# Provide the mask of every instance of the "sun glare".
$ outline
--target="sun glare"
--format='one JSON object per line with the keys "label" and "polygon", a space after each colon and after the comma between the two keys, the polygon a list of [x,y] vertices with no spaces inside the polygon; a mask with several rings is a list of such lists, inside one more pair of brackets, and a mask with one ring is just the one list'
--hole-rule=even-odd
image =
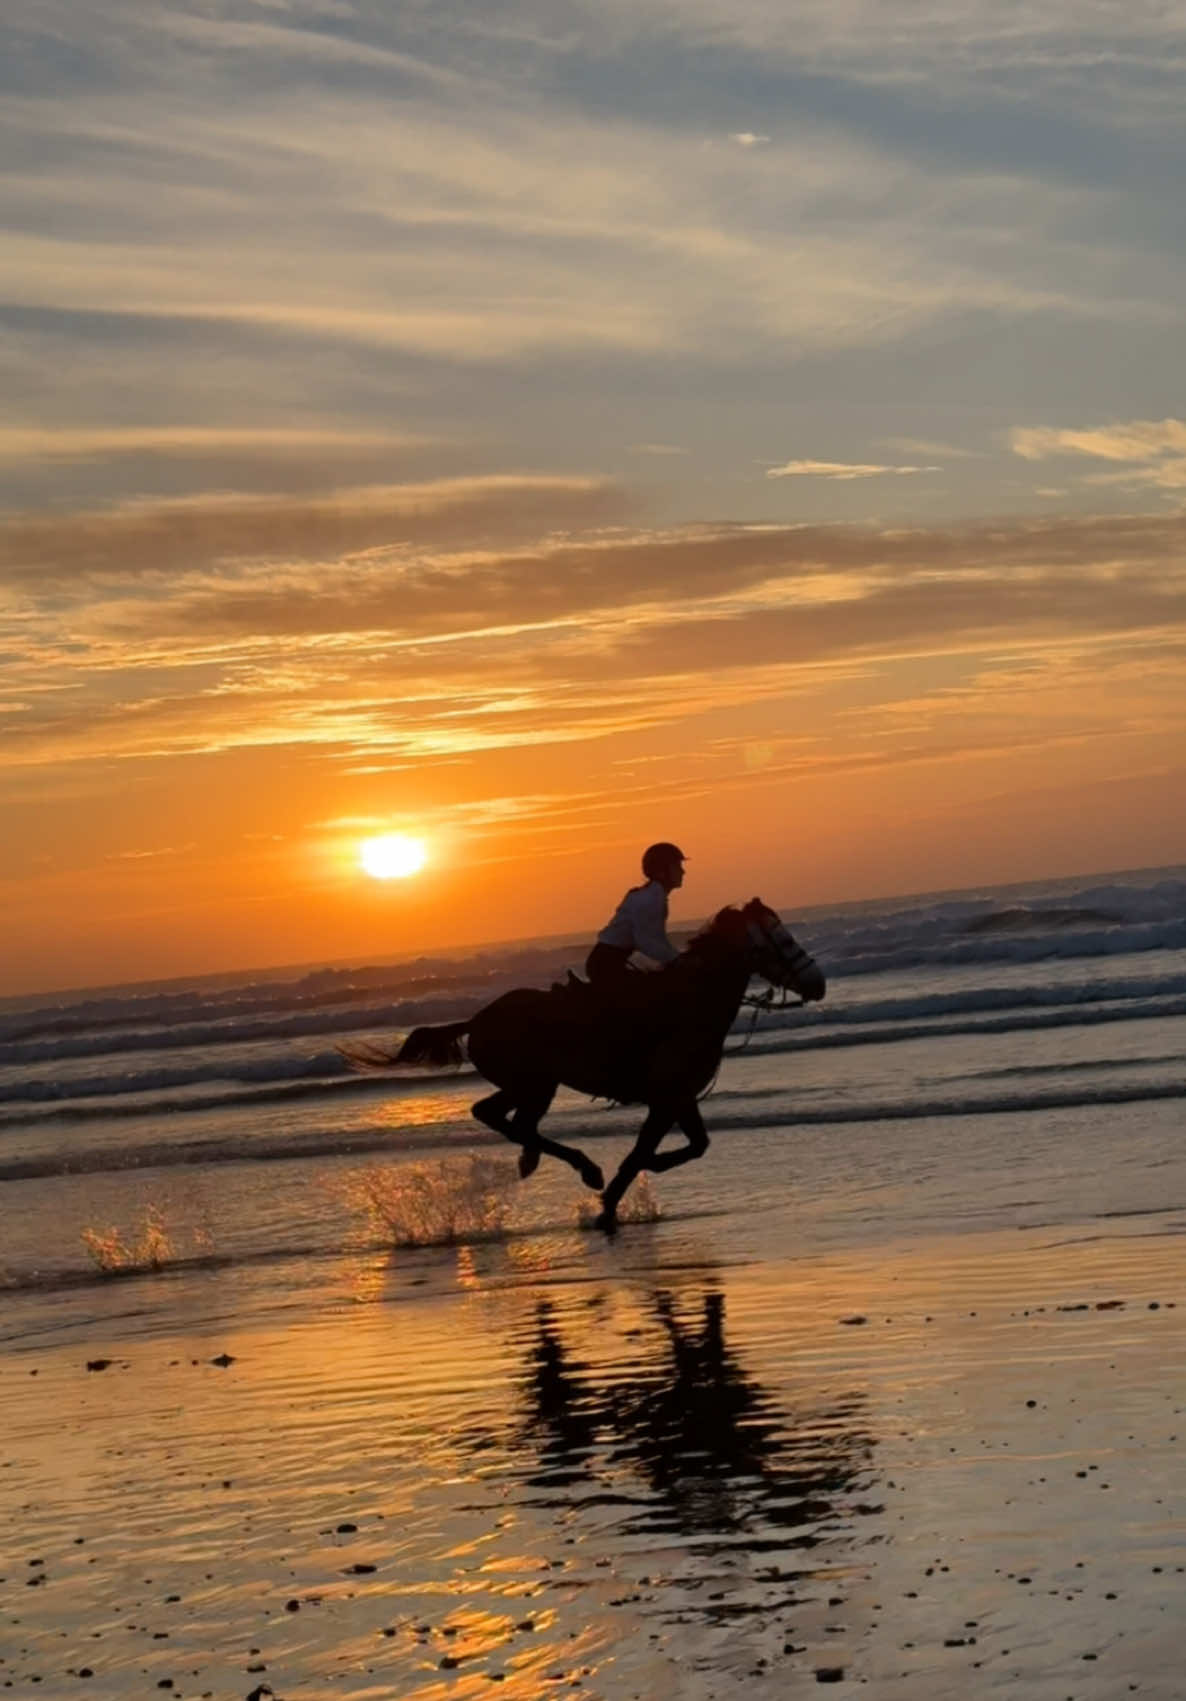
{"label": "sun glare", "polygon": [[409,877],[419,872],[427,862],[427,849],[423,841],[403,834],[391,833],[367,839],[359,847],[359,858],[362,867],[369,876],[383,880]]}

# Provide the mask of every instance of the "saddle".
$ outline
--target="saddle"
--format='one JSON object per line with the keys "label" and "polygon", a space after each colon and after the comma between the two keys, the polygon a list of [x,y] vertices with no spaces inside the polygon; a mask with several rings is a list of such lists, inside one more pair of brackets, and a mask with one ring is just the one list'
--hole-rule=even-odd
{"label": "saddle", "polygon": [[656,976],[634,972],[612,983],[592,984],[569,970],[564,981],[554,982],[548,994],[551,1018],[561,1026],[584,1033],[580,1044],[587,1046],[588,1076],[579,1086],[593,1096],[621,1103],[639,1102],[641,1094],[639,1084],[646,1059],[664,1025],[660,1016],[664,1002],[657,994]]}
{"label": "saddle", "polygon": [[564,982],[554,982],[549,992],[559,1019],[587,1024],[606,1024],[614,1028],[627,1026],[631,1037],[637,1040],[639,1022],[646,1029],[661,1025],[662,1014],[670,1001],[670,991],[657,975],[640,972],[630,972],[611,981],[592,984],[568,970]]}

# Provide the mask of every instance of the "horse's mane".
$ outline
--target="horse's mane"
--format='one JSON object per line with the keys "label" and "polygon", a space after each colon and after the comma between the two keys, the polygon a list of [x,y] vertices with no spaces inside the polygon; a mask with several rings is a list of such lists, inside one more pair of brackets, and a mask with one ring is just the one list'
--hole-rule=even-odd
{"label": "horse's mane", "polygon": [[712,956],[724,941],[729,924],[742,921],[742,911],[737,906],[725,906],[706,922],[688,942],[678,957],[663,966],[660,974],[667,975],[686,973],[689,967],[700,962],[707,956]]}
{"label": "horse's mane", "polygon": [[742,921],[743,911],[737,906],[728,905],[722,908],[702,927],[689,943],[688,949],[699,946],[703,943],[724,933],[729,924]]}

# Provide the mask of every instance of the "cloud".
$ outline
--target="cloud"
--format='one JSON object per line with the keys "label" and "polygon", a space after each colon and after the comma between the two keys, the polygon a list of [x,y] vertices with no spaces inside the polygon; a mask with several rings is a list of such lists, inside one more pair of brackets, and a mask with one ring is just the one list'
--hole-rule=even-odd
{"label": "cloud", "polygon": [[[1020,170],[995,172],[888,147],[822,117],[795,116],[792,173],[771,148],[738,144],[704,152],[690,178],[687,135],[679,125],[619,109],[586,111],[562,89],[524,103],[521,83],[479,83],[445,110],[440,98],[339,85],[329,71],[311,88],[283,81],[255,32],[293,36],[287,27],[252,25],[240,49],[209,62],[197,39],[174,40],[161,72],[120,61],[127,87],[80,89],[65,113],[31,97],[9,108],[21,154],[6,177],[0,215],[6,225],[4,298],[12,309],[56,315],[68,341],[170,339],[171,382],[202,394],[200,340],[239,350],[293,346],[487,368],[612,351],[660,362],[676,354],[715,367],[798,352],[893,346],[926,327],[979,312],[997,319],[1039,313],[1127,323],[1176,317],[1177,293],[1154,267],[1116,264],[1097,236],[1108,217],[1104,193],[1045,184]],[[96,54],[142,38],[132,9],[118,8],[119,30],[79,23]],[[433,41],[438,54],[457,46],[465,27],[452,16]],[[366,28],[385,52],[398,35],[372,10]],[[235,21],[187,19],[185,29],[219,38]],[[325,33],[327,54],[356,49],[355,38]],[[29,386],[28,408],[43,405],[45,384]]]}
{"label": "cloud", "polygon": [[[1111,647],[1136,638],[1186,641],[1186,521],[1184,516],[1106,516],[892,531],[846,526],[621,529],[539,539],[530,546],[443,550],[430,532],[410,550],[375,549],[340,559],[212,565],[169,585],[138,580],[135,562],[116,583],[112,540],[98,550],[103,572],[24,587],[25,603],[0,628],[7,649],[3,766],[281,745],[319,749],[355,764],[405,761],[593,741],[817,693],[862,668],[885,669],[928,657],[1047,655],[1059,645]],[[296,509],[272,534],[285,545],[302,521]]]}
{"label": "cloud", "polygon": [[1080,455],[1124,462],[1149,461],[1166,454],[1186,454],[1186,422],[1172,417],[1157,421],[1138,420],[1084,429],[1063,429],[1043,427],[1018,427],[1011,432],[1010,441],[1013,451],[1024,459],[1036,461],[1060,455]]}
{"label": "cloud", "polygon": [[45,429],[31,426],[0,428],[0,461],[42,460],[69,461],[134,456],[226,457],[247,453],[290,455],[321,454],[350,455],[359,451],[396,450],[424,446],[436,440],[409,433],[266,427],[141,425],[137,426]]}
{"label": "cloud", "polygon": [[815,477],[845,481],[888,475],[905,476],[936,473],[942,470],[938,465],[885,465],[831,462],[816,460],[793,460],[766,470],[766,478],[803,477]]}
{"label": "cloud", "polygon": [[580,523],[621,514],[625,499],[602,479],[581,477],[489,475],[448,478],[414,484],[341,489],[328,496],[303,499],[286,494],[209,493],[163,501],[128,501],[106,510],[30,513],[0,519],[0,581],[34,587],[91,577],[122,581],[154,575],[166,580],[222,562],[244,560],[334,561],[354,552],[432,540],[505,538],[537,532],[540,525]]}
{"label": "cloud", "polygon": [[190,841],[181,845],[171,845],[148,849],[129,849],[107,854],[107,860],[121,861],[125,860],[136,861],[151,860],[164,857],[166,858],[183,855],[195,848],[195,841]]}
{"label": "cloud", "polygon": [[1186,422],[1172,417],[1158,421],[1138,420],[1084,429],[1062,429],[1042,427],[1020,427],[1013,430],[1009,438],[1013,451],[1024,459],[1037,462],[1054,457],[1083,457],[1125,465],[1123,471],[1088,474],[1084,482],[1097,486],[1116,485],[1134,488],[1143,486],[1171,491],[1186,489]]}
{"label": "cloud", "polygon": [[729,139],[744,148],[750,148],[767,144],[772,140],[769,135],[758,134],[751,131],[732,132]]}
{"label": "cloud", "polygon": [[308,62],[320,68],[338,65],[359,65],[387,73],[403,73],[412,79],[455,91],[467,81],[460,73],[386,46],[369,44],[325,29],[306,29],[291,23],[279,25],[264,22],[204,17],[166,11],[157,19],[157,27],[179,41],[192,41],[201,51],[223,52],[229,56],[256,55],[273,63],[287,59]]}
{"label": "cloud", "polygon": [[975,459],[980,457],[977,451],[940,441],[907,437],[883,437],[879,441],[881,446],[900,452],[930,458],[938,457],[944,459]]}

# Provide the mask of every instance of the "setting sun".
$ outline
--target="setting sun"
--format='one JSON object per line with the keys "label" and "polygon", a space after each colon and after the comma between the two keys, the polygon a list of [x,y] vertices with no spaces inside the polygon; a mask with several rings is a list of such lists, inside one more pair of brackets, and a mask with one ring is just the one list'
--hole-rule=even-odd
{"label": "setting sun", "polygon": [[427,860],[427,849],[423,841],[400,833],[390,833],[362,841],[359,852],[359,860],[366,873],[377,879],[405,878],[420,872]]}

